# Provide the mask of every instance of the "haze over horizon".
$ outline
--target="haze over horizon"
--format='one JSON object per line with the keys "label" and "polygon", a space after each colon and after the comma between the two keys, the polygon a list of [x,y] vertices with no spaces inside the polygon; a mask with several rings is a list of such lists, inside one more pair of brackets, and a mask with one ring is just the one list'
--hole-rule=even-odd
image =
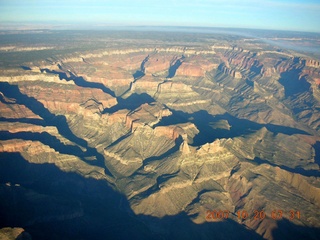
{"label": "haze over horizon", "polygon": [[86,28],[89,26],[190,26],[213,27],[240,28],[247,28],[302,31],[313,32],[320,32],[320,14],[319,16],[320,4],[318,0],[293,0],[295,1],[283,0],[278,1],[272,0],[265,0],[261,1],[249,0],[244,1],[236,0],[227,1],[217,0],[200,0],[189,2],[181,2],[176,0],[150,1],[141,0],[135,1],[123,0],[113,1],[91,0],[77,0],[61,1],[45,0],[41,1],[35,0],[28,1],[10,0],[2,0],[0,3],[0,26],[26,24],[44,24],[48,25],[52,24],[72,28],[76,26]]}

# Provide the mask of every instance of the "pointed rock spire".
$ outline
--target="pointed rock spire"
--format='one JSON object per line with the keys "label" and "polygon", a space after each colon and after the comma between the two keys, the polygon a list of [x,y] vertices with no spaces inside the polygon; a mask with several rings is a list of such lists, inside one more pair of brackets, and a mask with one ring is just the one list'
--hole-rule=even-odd
{"label": "pointed rock spire", "polygon": [[181,145],[180,146],[180,150],[182,153],[183,154],[189,154],[190,153],[190,149],[188,144],[187,141],[183,141]]}

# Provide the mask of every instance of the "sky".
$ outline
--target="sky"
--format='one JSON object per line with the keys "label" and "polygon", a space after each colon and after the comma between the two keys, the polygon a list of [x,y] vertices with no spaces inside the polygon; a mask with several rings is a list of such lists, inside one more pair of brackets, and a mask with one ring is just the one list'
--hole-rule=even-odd
{"label": "sky", "polygon": [[103,26],[193,26],[212,27],[245,28],[282,30],[304,31],[309,32],[320,32],[320,0],[206,0],[111,0],[9,0],[0,0],[0,25],[4,25],[9,23],[20,24],[28,24],[33,23],[42,24],[61,24],[67,26]]}

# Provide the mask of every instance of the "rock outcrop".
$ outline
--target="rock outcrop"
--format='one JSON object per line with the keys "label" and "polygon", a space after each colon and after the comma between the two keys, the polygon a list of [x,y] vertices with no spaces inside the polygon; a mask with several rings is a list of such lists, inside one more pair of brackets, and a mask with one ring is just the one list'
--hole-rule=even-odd
{"label": "rock outcrop", "polygon": [[14,228],[7,227],[0,229],[0,238],[4,240],[14,240],[18,239],[23,240],[32,240],[32,239],[31,235],[22,228]]}

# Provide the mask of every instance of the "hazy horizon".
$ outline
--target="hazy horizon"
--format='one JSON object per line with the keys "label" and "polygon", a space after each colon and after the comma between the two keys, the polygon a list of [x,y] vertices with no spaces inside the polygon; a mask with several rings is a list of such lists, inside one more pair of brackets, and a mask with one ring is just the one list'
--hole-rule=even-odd
{"label": "hazy horizon", "polygon": [[94,0],[90,1],[85,0],[79,1],[72,0],[59,2],[50,0],[39,1],[35,0],[26,2],[22,2],[17,0],[5,0],[0,2],[0,24],[2,29],[22,25],[40,25],[51,26],[70,29],[86,29],[92,27],[136,27],[140,26],[151,27],[203,27],[226,28],[241,28],[271,30],[282,30],[291,31],[314,32],[319,33],[320,29],[319,25],[320,17],[319,13],[320,7],[320,3],[315,0],[309,0],[305,1],[301,0],[290,1],[286,0],[277,1],[271,0],[265,1],[246,0],[248,1],[233,0],[226,2],[219,0],[201,0],[181,3],[175,0],[165,0],[160,2],[140,0],[136,1],[120,0],[115,2],[111,1]]}

